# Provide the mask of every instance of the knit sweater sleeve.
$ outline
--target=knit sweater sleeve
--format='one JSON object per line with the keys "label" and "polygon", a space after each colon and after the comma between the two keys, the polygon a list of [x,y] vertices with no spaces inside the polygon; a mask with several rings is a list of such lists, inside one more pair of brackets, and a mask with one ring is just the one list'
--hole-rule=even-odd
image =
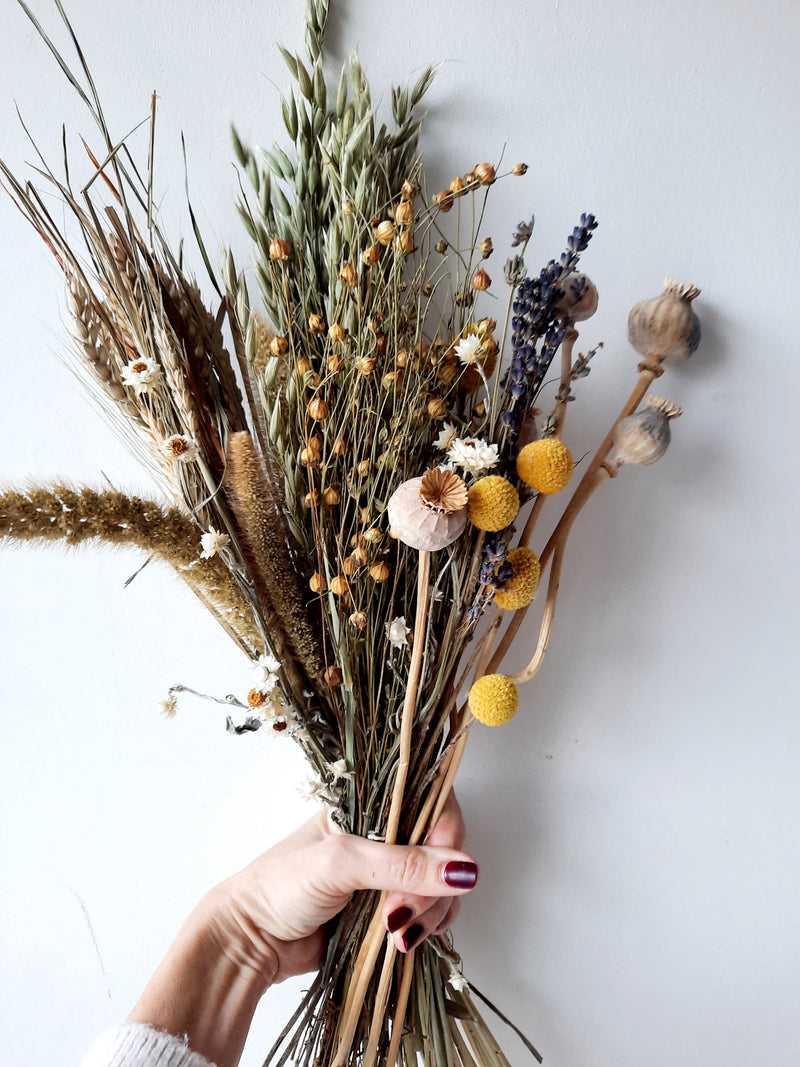
{"label": "knit sweater sleeve", "polygon": [[101,1036],[83,1060],[81,1067],[215,1067],[212,1063],[203,1056],[189,1049],[186,1039],[162,1032],[142,1023],[129,1023],[108,1031]]}

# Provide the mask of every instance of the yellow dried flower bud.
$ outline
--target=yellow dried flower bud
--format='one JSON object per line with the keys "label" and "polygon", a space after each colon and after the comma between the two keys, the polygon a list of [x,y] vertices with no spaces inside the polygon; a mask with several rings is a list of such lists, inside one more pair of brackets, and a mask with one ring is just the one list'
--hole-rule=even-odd
{"label": "yellow dried flower bud", "polygon": [[396,224],[402,226],[409,226],[413,224],[415,215],[413,206],[408,200],[403,200],[395,207],[394,216]]}
{"label": "yellow dried flower bud", "polygon": [[475,178],[483,185],[490,185],[494,183],[496,179],[496,172],[493,165],[484,162],[476,165],[474,169]]}
{"label": "yellow dried flower bud", "polygon": [[517,176],[521,176],[526,174],[528,170],[528,165],[525,163],[519,163],[514,165],[511,169],[511,174]]}
{"label": "yellow dried flower bud", "polygon": [[308,319],[308,329],[311,334],[324,334],[326,331],[326,325],[322,316],[313,312]]}
{"label": "yellow dried flower bud", "polygon": [[540,576],[540,564],[538,556],[531,550],[523,545],[508,551],[506,561],[513,566],[513,575],[494,595],[494,601],[502,610],[514,610],[527,606],[531,601],[538,587]]}
{"label": "yellow dried flower bud", "polygon": [[324,679],[326,683],[334,687],[338,687],[342,683],[343,677],[342,671],[339,667],[334,665],[327,668],[324,673]]}
{"label": "yellow dried flower bud", "polygon": [[491,284],[491,279],[487,272],[481,268],[474,273],[472,280],[472,287],[479,292],[488,289]]}
{"label": "yellow dried flower bud", "polygon": [[441,398],[433,397],[427,401],[427,412],[430,417],[435,418],[443,417],[447,412],[447,404],[445,400]]}
{"label": "yellow dried flower bud", "polygon": [[357,611],[350,615],[348,621],[354,628],[360,631],[364,630],[368,621],[366,613],[362,611]]}
{"label": "yellow dried flower bud", "polygon": [[561,491],[569,482],[573,471],[573,460],[570,450],[557,438],[552,437],[534,441],[526,445],[517,455],[516,468],[520,479],[539,493],[554,494]]}
{"label": "yellow dried flower bud", "polygon": [[370,567],[369,572],[370,577],[376,582],[379,583],[388,579],[391,573],[389,565],[383,561],[377,562]]}
{"label": "yellow dried flower bud", "polygon": [[307,410],[309,417],[317,421],[322,421],[328,417],[329,411],[329,406],[321,397],[315,397],[309,402]]}
{"label": "yellow dried flower bud", "polygon": [[269,246],[269,255],[272,260],[279,261],[285,261],[289,259],[291,254],[291,245],[285,240],[276,236],[271,242]]}
{"label": "yellow dried flower bud", "polygon": [[349,590],[349,585],[346,577],[342,574],[337,574],[331,581],[330,589],[336,596],[344,596]]}
{"label": "yellow dried flower bud", "polygon": [[[450,211],[453,205],[453,194],[447,190],[443,190],[434,195],[434,203],[438,206],[439,210],[445,213]],[[446,241],[437,242],[436,250],[443,253],[444,249],[439,249],[439,243],[444,244],[446,249]]]}
{"label": "yellow dried flower bud", "polygon": [[519,694],[516,684],[505,675],[493,674],[481,676],[471,687],[469,695],[469,707],[474,717],[483,724],[491,726],[503,725],[512,719],[519,707]]}
{"label": "yellow dried flower bud", "polygon": [[362,262],[368,266],[377,263],[380,257],[380,250],[375,244],[366,249],[362,255]]}
{"label": "yellow dried flower bud", "polygon": [[349,262],[346,262],[341,269],[339,273],[339,278],[345,286],[351,287],[355,285],[357,280],[357,276],[355,270]]}
{"label": "yellow dried flower bud", "polygon": [[479,529],[490,532],[496,532],[506,528],[516,518],[520,505],[517,490],[511,482],[498,475],[489,475],[477,480],[469,489],[468,508],[468,516],[471,523]]}
{"label": "yellow dried flower bud", "polygon": [[375,231],[375,236],[379,243],[385,246],[391,243],[395,236],[396,230],[394,223],[388,219],[380,222]]}
{"label": "yellow dried flower bud", "polygon": [[312,591],[316,593],[323,592],[326,587],[324,576],[317,572],[315,572],[309,581],[309,585]]}
{"label": "yellow dried flower bud", "polygon": [[271,354],[276,357],[281,357],[286,355],[289,350],[289,343],[286,337],[282,336],[275,336],[270,343],[269,348]]}

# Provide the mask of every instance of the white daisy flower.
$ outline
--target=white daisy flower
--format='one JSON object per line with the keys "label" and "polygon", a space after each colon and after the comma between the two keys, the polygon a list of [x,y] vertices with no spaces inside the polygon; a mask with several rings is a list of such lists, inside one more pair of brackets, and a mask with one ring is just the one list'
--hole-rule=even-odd
{"label": "white daisy flower", "polygon": [[348,770],[346,760],[342,758],[328,765],[328,769],[333,776],[335,782],[353,777],[353,772]]}
{"label": "white daisy flower", "polygon": [[200,557],[204,559],[210,559],[230,544],[230,536],[219,532],[212,526],[208,531],[201,536],[201,550]]}
{"label": "white daisy flower", "polygon": [[278,685],[279,677],[280,663],[274,655],[268,653],[259,657],[254,665],[252,673],[252,681],[255,688],[264,695],[270,692]]}
{"label": "white daisy flower", "polygon": [[405,617],[395,617],[391,622],[386,624],[387,635],[390,643],[394,648],[399,648],[408,644],[408,637],[411,631],[406,624]]}
{"label": "white daisy flower", "polygon": [[174,434],[165,440],[161,446],[162,453],[172,462],[188,463],[197,459],[199,451],[197,444],[193,438],[182,434]]}
{"label": "white daisy flower", "polygon": [[494,444],[489,444],[483,439],[467,439],[455,438],[448,449],[447,458],[457,467],[474,474],[479,474],[496,466],[499,461],[498,445]]}
{"label": "white daisy flower", "polygon": [[456,437],[457,431],[455,425],[445,421],[441,430],[435,442],[435,447],[439,449],[448,449],[453,441]]}
{"label": "white daisy flower", "polygon": [[149,357],[140,357],[121,368],[121,375],[123,384],[133,389],[137,397],[150,391],[162,381],[162,370],[156,361]]}
{"label": "white daisy flower", "polygon": [[478,362],[479,354],[481,350],[481,338],[476,334],[470,334],[465,338],[461,339],[455,347],[455,352],[460,362],[465,365],[474,364]]}

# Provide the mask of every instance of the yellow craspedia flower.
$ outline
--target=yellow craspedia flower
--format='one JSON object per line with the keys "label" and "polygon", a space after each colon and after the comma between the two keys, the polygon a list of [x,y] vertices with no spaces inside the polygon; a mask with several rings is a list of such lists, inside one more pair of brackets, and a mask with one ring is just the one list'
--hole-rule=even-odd
{"label": "yellow craspedia flower", "polygon": [[508,722],[517,712],[519,704],[519,696],[517,686],[509,677],[499,674],[481,676],[472,686],[469,695],[469,707],[474,717],[484,725],[497,726]]}
{"label": "yellow craspedia flower", "polygon": [[526,606],[531,602],[538,586],[540,577],[540,563],[537,555],[527,547],[520,546],[508,552],[506,559],[513,567],[514,573],[504,586],[495,592],[494,601],[500,609],[513,610]]}
{"label": "yellow craspedia flower", "polygon": [[501,476],[491,475],[479,479],[470,487],[468,495],[468,517],[471,523],[479,529],[488,532],[497,532],[508,526],[516,517],[520,506],[518,493],[513,484]]}
{"label": "yellow craspedia flower", "polygon": [[568,484],[573,472],[573,460],[570,450],[558,438],[547,438],[531,442],[520,451],[517,458],[517,472],[521,480],[538,492],[545,494],[553,494],[559,492]]}

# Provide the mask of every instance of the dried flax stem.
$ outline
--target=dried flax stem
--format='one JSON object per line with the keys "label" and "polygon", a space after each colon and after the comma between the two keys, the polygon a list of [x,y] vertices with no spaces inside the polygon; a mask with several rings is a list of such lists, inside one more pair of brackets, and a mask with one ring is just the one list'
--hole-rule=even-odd
{"label": "dried flax stem", "polygon": [[391,1039],[384,1067],[395,1067],[404,1028],[404,1023],[414,969],[414,960],[415,950],[411,949],[405,956],[393,1021]]}
{"label": "dried flax stem", "polygon": [[[386,1019],[386,1012],[391,986],[395,960],[397,950],[390,935],[386,940],[385,952],[383,965],[374,1002],[372,1020],[367,1040],[366,1050],[362,1062],[362,1067],[375,1067],[380,1045],[381,1032],[385,1025]],[[403,1020],[401,1016],[401,1030]]]}
{"label": "dried flax stem", "polygon": [[381,920],[381,912],[386,893],[381,893],[372,919],[363,940],[360,952],[352,971],[353,981],[348,989],[339,1026],[339,1043],[331,1067],[346,1067],[366,992],[385,933]]}

